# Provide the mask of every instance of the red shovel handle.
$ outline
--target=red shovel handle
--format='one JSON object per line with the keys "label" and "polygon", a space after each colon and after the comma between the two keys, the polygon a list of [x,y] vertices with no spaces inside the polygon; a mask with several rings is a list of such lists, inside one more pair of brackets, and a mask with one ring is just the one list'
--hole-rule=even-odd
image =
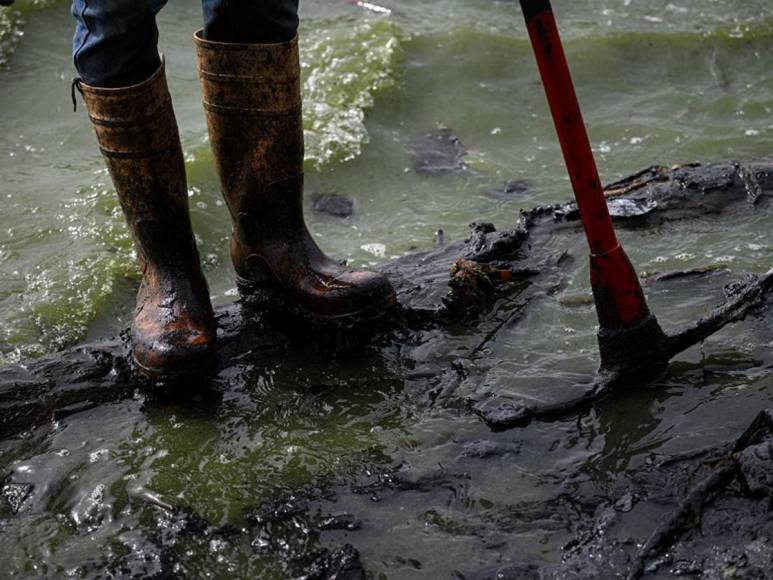
{"label": "red shovel handle", "polygon": [[592,253],[597,254],[609,252],[617,246],[617,242],[588,136],[551,6],[549,0],[522,0],[522,5],[529,33],[564,157]]}
{"label": "red shovel handle", "polygon": [[587,133],[553,12],[549,0],[521,0],[521,5],[566,164],[591,252],[591,278],[598,314],[602,329],[620,329],[633,327],[650,315],[636,273],[617,239]]}

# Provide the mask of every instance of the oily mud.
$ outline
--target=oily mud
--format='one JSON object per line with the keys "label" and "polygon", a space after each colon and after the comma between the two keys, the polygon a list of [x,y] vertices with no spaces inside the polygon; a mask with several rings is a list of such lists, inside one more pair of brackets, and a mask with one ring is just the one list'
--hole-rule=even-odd
{"label": "oily mud", "polygon": [[[531,301],[546,291],[556,292],[561,269],[576,260],[564,250],[554,251],[548,240],[580,232],[579,213],[574,202],[536,208],[523,213],[515,226],[500,231],[492,223],[473,223],[469,239],[445,245],[429,253],[415,254],[388,263],[381,270],[390,277],[398,293],[399,307],[377,321],[365,321],[352,327],[322,327],[284,308],[280,302],[261,296],[222,309],[217,313],[220,346],[218,375],[226,374],[233,361],[290,348],[324,349],[334,356],[370,348],[389,350],[418,348],[441,352],[455,324],[478,327],[480,342],[470,352],[457,354],[451,365],[432,365],[421,373],[464,381],[469,368],[500,332],[516,323]],[[130,366],[125,337],[82,346],[24,365],[13,365],[0,370],[0,401],[3,406],[2,431],[5,436],[59,415],[130,395],[138,384]],[[773,273],[733,281],[725,289],[725,304],[717,304],[715,310],[694,322],[669,332],[669,336],[644,335],[653,339],[646,343],[622,344],[622,362],[613,358],[620,355],[623,336],[616,336],[608,364],[603,360],[610,348],[601,337],[601,370],[599,378],[589,383],[588,394],[563,402],[554,400],[543,408],[528,408],[516,402],[503,402],[495,397],[474,410],[495,428],[516,426],[538,415],[557,415],[606,395],[612,389],[634,386],[661,373],[668,359],[763,306],[767,293],[773,288]],[[762,193],[750,199],[746,178],[738,170],[738,163],[674,168],[651,168],[607,189],[612,214],[620,227],[648,228],[665,220],[679,220],[745,211],[765,211],[760,206],[768,203],[766,192],[773,190],[773,166],[760,162],[745,169]],[[695,278],[707,277],[716,270],[669,272],[648,275],[650,281],[662,285],[692,284]],[[637,377],[621,365],[632,364]]]}
{"label": "oily mud", "polygon": [[[647,294],[701,294],[712,305],[698,321],[663,322],[670,357],[736,321],[756,327],[761,343],[750,358],[714,357],[698,367],[681,361],[664,364],[660,352],[651,372],[642,372],[651,353],[642,347],[638,372],[607,365],[594,353],[587,376],[577,376],[574,386],[543,386],[538,396],[497,387],[491,354],[536,310],[559,295],[567,308],[587,308],[590,297],[566,292],[564,272],[583,267],[582,235],[575,204],[565,203],[524,212],[516,225],[501,229],[485,223],[473,224],[470,239],[390,262],[383,269],[398,289],[399,308],[382,319],[347,328],[318,328],[296,315],[265,308],[271,297],[245,301],[218,310],[220,349],[217,375],[208,384],[146,389],[133,378],[125,341],[120,338],[80,346],[39,360],[0,369],[4,474],[0,497],[0,528],[20,539],[31,529],[55,529],[49,515],[60,513],[72,535],[56,541],[74,548],[70,556],[53,558],[44,574],[55,576],[57,561],[85,577],[107,570],[116,576],[173,576],[274,569],[276,577],[361,578],[374,570],[397,575],[450,572],[461,578],[533,578],[666,577],[702,572],[706,577],[766,577],[773,574],[770,555],[771,414],[762,412],[750,426],[695,452],[648,455],[646,461],[625,468],[556,462],[540,466],[539,450],[559,432],[578,438],[593,420],[606,430],[601,457],[612,457],[627,439],[626,409],[668,408],[668,394],[681,384],[700,384],[708,374],[732,385],[739,375],[771,372],[770,275],[738,277],[721,268],[643,273]],[[170,408],[178,418],[201,413],[207,421],[229,406],[268,425],[289,423],[306,413],[332,408],[345,392],[359,390],[363,409],[387,407],[386,412],[457,423],[459,430],[439,447],[424,450],[439,461],[417,459],[422,443],[366,446],[305,482],[254,498],[237,525],[210,514],[205,505],[154,492],[142,475],[119,494],[114,489],[123,476],[110,473],[102,448],[92,449],[85,467],[72,445],[104,426],[118,440],[137,436],[121,417],[147,417],[160,425]],[[616,222],[623,232],[641,232],[671,222],[738,219],[770,211],[773,165],[758,163],[650,169],[607,189]],[[289,372],[274,363],[287,357],[305,361],[359,360],[362,371],[323,374],[310,380],[289,376],[299,389],[253,409],[244,389],[255,369],[274,367],[274,382]],[[400,518],[406,513],[435,540],[455,543],[458,552],[476,554],[465,563],[449,558],[448,569],[413,552],[399,540]],[[517,479],[514,466],[533,474],[535,491],[512,495],[504,480]],[[103,548],[96,554],[76,539],[93,535]],[[637,426],[655,420],[645,413],[637,417]],[[66,491],[77,474],[80,491]],[[553,445],[541,453],[548,459],[557,452]],[[486,499],[474,493],[479,487],[490,490]]]}
{"label": "oily mud", "polygon": [[448,127],[440,126],[438,128],[414,140],[412,145],[413,153],[413,170],[418,174],[434,176],[448,174],[460,174],[468,171],[469,167],[465,160],[468,150],[456,135]]}
{"label": "oily mud", "polygon": [[354,213],[354,205],[352,200],[345,196],[335,193],[323,193],[317,192],[312,195],[313,205],[313,210],[317,213],[326,214],[334,217],[343,218],[350,218]]}

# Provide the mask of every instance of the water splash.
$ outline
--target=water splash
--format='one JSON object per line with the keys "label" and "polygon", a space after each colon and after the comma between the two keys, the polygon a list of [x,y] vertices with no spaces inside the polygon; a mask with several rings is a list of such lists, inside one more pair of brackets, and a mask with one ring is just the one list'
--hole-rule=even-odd
{"label": "water splash", "polygon": [[369,136],[364,123],[365,111],[373,105],[376,94],[395,85],[402,56],[400,31],[390,20],[382,18],[369,19],[352,26],[350,22],[318,26],[304,35],[301,48],[304,104],[304,126],[306,142],[306,161],[318,168],[336,162],[345,162],[359,155],[363,146],[369,142]]}
{"label": "water splash", "polygon": [[49,7],[55,4],[56,0],[17,0],[13,7],[6,9],[0,8],[0,69],[4,68],[8,63],[23,34],[22,28],[24,23],[23,14],[35,10]]}
{"label": "water splash", "polygon": [[22,19],[20,13],[14,10],[4,10],[0,9],[0,69],[4,68],[7,64],[21,36],[21,31]]}
{"label": "water splash", "polygon": [[0,358],[0,366],[60,349],[83,338],[100,312],[104,312],[120,281],[137,280],[139,276],[130,236],[113,192],[96,183],[84,192],[81,196],[62,205],[57,226],[44,228],[40,234],[72,249],[54,253],[39,262],[17,284],[17,294],[0,330]]}

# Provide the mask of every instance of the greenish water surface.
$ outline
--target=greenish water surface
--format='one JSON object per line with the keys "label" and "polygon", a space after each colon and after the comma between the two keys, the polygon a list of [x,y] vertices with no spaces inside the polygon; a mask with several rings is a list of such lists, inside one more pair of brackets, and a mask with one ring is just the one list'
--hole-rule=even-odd
{"label": "greenish water surface", "polygon": [[[571,194],[517,2],[485,0],[383,0],[390,14],[375,13],[340,0],[316,0],[302,3],[301,53],[304,78],[307,192],[337,192],[353,198],[356,214],[347,220],[313,213],[307,198],[307,220],[320,245],[332,255],[368,267],[434,245],[438,228],[451,240],[464,237],[472,220],[514,224],[521,209],[569,199]],[[63,426],[0,455],[2,469],[49,469],[52,489],[33,500],[23,521],[0,528],[16,549],[0,556],[3,568],[21,576],[60,577],[90,559],[128,545],[144,521],[140,498],[152,493],[189,507],[219,525],[241,526],[246,512],[279,489],[293,489],[329,475],[374,449],[418,471],[442,463],[455,453],[452,442],[487,436],[478,420],[450,410],[421,411],[386,368],[290,357],[243,370],[247,387],[217,408],[144,409],[139,400],[76,415]],[[70,41],[72,22],[67,1],[21,1],[0,16],[0,365],[27,359],[87,340],[115,335],[129,324],[138,278],[131,241],[83,108],[72,113]],[[759,0],[554,0],[603,180],[608,183],[650,165],[761,158],[773,151],[773,4]],[[717,375],[692,390],[693,372],[706,361],[753,361],[765,344],[753,329],[738,327],[680,358],[684,373],[660,399],[642,394],[583,421],[541,425],[500,438],[523,446],[517,461],[474,476],[446,506],[406,505],[378,512],[379,525],[362,532],[357,547],[375,578],[440,578],[503,561],[520,551],[550,560],[561,540],[543,532],[510,531],[509,548],[483,549],[474,535],[449,535],[421,515],[431,508],[463,520],[465,510],[547,498],[554,492],[542,472],[583,470],[599,486],[651,451],[682,451],[730,438],[773,398],[770,371]],[[237,296],[228,254],[229,220],[219,192],[200,101],[191,34],[200,24],[200,7],[195,0],[172,0],[159,17],[161,40],[186,157],[192,216],[214,303],[231,303]],[[578,309],[556,300],[530,317],[490,354],[491,362],[478,388],[537,396],[545,385],[571,384],[594,370],[594,315],[588,304]],[[767,271],[773,263],[769,221],[764,216],[722,226],[700,220],[622,236],[639,271],[662,271],[721,265],[736,273]],[[440,126],[450,128],[467,148],[467,172],[426,176],[414,171],[414,144]],[[191,547],[190,569],[209,577],[272,576],[271,565],[248,550]],[[666,326],[692,320],[717,301],[720,289],[707,286],[692,296],[653,296]],[[85,526],[73,519],[84,496],[102,488],[104,517]],[[579,267],[566,292],[588,297],[587,269]],[[319,382],[341,385],[339,390],[315,398],[305,390]],[[511,179],[525,182],[525,190],[506,196],[495,192]]]}

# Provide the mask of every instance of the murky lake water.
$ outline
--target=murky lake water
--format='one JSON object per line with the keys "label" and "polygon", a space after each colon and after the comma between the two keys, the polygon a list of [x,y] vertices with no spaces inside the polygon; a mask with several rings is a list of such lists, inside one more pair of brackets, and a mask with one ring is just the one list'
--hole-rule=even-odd
{"label": "murky lake water", "polygon": [[[3,569],[21,576],[97,575],[98,563],[143,547],[154,524],[151,502],[184,506],[215,526],[243,527],[246,514],[280,489],[294,490],[369,462],[400,465],[419,474],[456,460],[465,441],[492,440],[513,450],[454,484],[448,496],[416,494],[391,503],[346,498],[333,510],[370,514],[364,528],[349,537],[376,578],[446,578],[524,555],[554,562],[566,531],[543,520],[530,526],[503,518],[511,507],[552,499],[568,473],[582,484],[585,493],[615,485],[621,473],[650,453],[685,451],[733,438],[773,396],[770,360],[771,332],[755,321],[732,328],[678,358],[665,388],[656,393],[632,394],[584,417],[495,436],[457,406],[424,409],[406,389],[395,366],[370,359],[336,363],[293,355],[241,370],[243,386],[216,405],[145,407],[140,399],[81,413],[48,430],[2,445],[0,476],[13,472],[50,485],[36,488],[20,515],[0,520]],[[303,4],[302,44],[307,148],[307,191],[343,193],[355,201],[355,216],[345,220],[308,212],[310,227],[329,254],[371,267],[413,251],[432,249],[438,228],[451,240],[465,236],[469,222],[484,219],[503,225],[514,224],[520,209],[569,199],[571,194],[517,3],[486,0],[383,0],[391,15],[374,14],[339,0],[320,0]],[[0,363],[38,356],[83,340],[112,336],[128,325],[138,278],[130,240],[83,108],[72,113],[70,42],[72,24],[67,1],[17,1],[18,9],[0,13],[0,223]],[[773,4],[760,0],[554,0],[603,180],[609,182],[650,165],[759,158],[773,150]],[[544,302],[489,352],[464,394],[495,389],[536,399],[588,378],[596,367],[595,315],[588,301],[587,268],[578,266],[561,297]],[[196,0],[173,0],[160,16],[161,40],[186,156],[191,210],[215,304],[232,302],[236,295],[227,249],[229,220],[218,190],[199,97],[191,35],[201,22]],[[768,216],[746,214],[734,220],[675,222],[654,230],[622,232],[625,245],[640,272],[723,265],[735,274],[766,271],[773,263]],[[186,570],[193,575],[283,577],[272,554],[234,543],[185,546]],[[466,172],[423,176],[412,169],[414,144],[439,126],[449,127],[468,150]],[[721,281],[711,280],[688,294],[653,293],[652,304],[666,327],[694,319],[721,298]],[[474,533],[451,533],[448,522],[473,522],[480,529],[499,521],[503,542]],[[512,179],[524,182],[514,194],[496,194]],[[583,240],[577,238],[569,248],[582,264]],[[475,339],[460,328],[459,350]],[[319,394],[318,384],[335,386]]]}

